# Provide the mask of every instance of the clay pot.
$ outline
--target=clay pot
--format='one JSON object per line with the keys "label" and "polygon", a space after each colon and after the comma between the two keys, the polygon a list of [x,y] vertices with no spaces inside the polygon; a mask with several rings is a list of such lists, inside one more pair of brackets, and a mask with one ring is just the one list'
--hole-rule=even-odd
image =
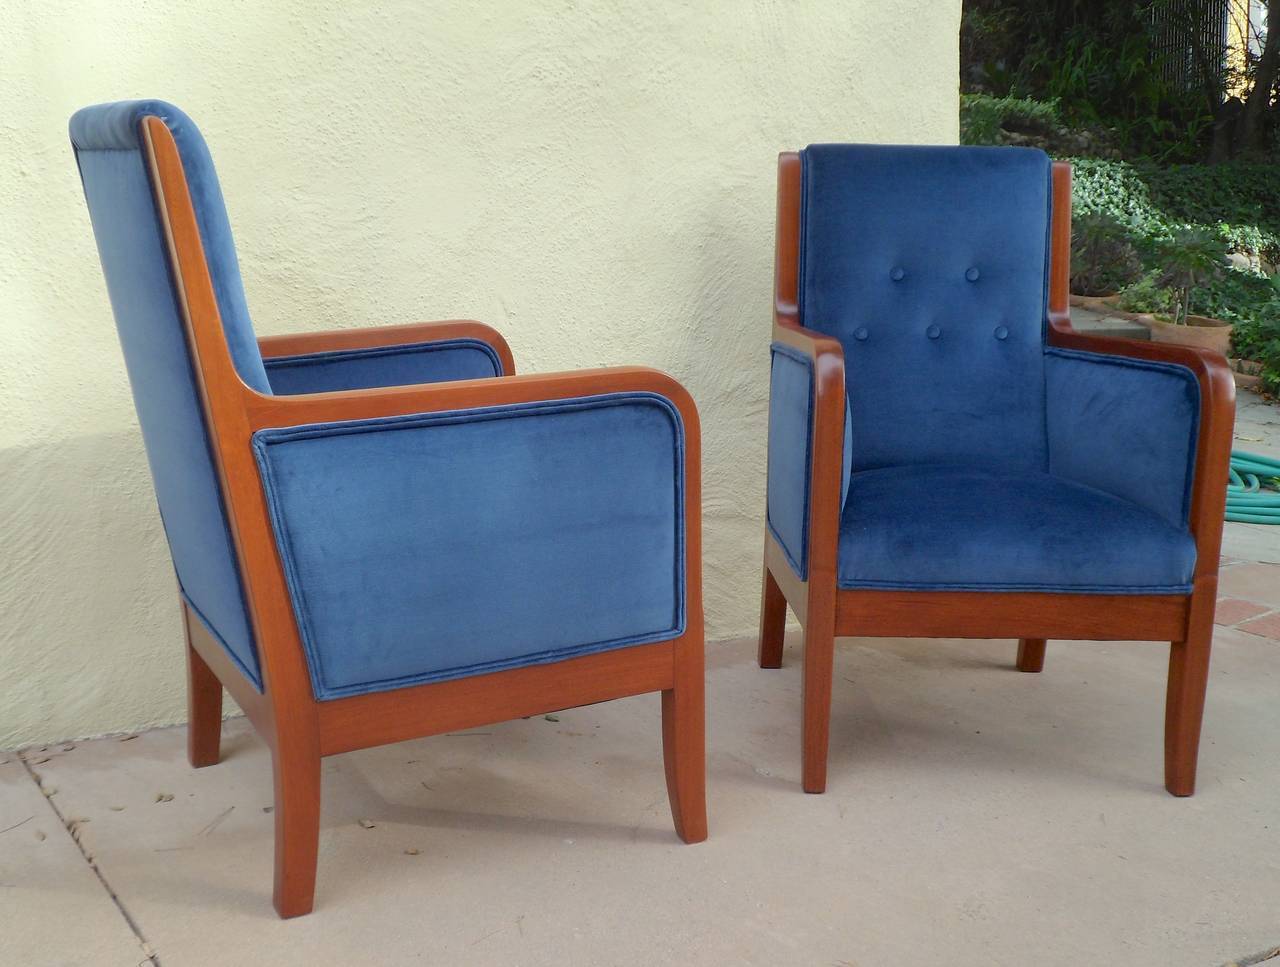
{"label": "clay pot", "polygon": [[1139,320],[1151,329],[1152,342],[1181,345],[1209,349],[1225,356],[1229,355],[1233,325],[1225,321],[1196,315],[1187,316],[1187,325],[1176,325],[1160,317],[1142,315]]}
{"label": "clay pot", "polygon": [[1106,295],[1092,296],[1071,294],[1069,299],[1070,305],[1095,311],[1104,312],[1114,308],[1114,301],[1118,293],[1111,293]]}

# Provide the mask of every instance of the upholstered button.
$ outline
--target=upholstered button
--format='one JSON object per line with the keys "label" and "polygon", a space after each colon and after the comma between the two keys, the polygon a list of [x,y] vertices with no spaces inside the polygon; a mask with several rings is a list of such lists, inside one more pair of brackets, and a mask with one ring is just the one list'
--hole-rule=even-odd
{"label": "upholstered button", "polygon": [[1008,338],[1009,330],[1004,326],[1002,325],[995,328],[994,333],[995,338],[1002,341]]}
{"label": "upholstered button", "polygon": [[899,266],[894,266],[890,272],[890,278],[894,281],[901,281],[905,276],[905,270]]}
{"label": "upholstered button", "polygon": [[976,282],[981,274],[976,267],[969,267],[965,273],[965,278],[971,282]]}
{"label": "upholstered button", "polygon": [[935,324],[928,327],[926,331],[927,336],[932,340],[935,340],[939,338],[941,332],[940,327]]}
{"label": "upholstered button", "polygon": [[865,341],[869,336],[868,330],[864,327],[860,327],[854,331],[853,336],[859,341]]}

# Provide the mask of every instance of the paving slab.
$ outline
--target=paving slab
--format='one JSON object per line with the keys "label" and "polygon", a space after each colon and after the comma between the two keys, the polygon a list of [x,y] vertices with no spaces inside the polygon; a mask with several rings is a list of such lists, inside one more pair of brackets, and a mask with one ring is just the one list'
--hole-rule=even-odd
{"label": "paving slab", "polygon": [[710,840],[694,847],[678,843],[671,829],[660,759],[659,702],[648,696],[326,759],[317,910],[307,918],[278,922],[270,906],[271,844],[269,756],[242,720],[227,724],[223,763],[197,772],[186,767],[182,728],[83,744],[37,767],[64,807],[88,819],[81,836],[164,965],[628,964],[895,964],[1210,967],[1280,944],[1280,702],[1280,648],[1233,628],[1219,628],[1206,718],[1199,792],[1176,800],[1162,789],[1162,717],[1167,645],[1051,642],[1044,674],[1012,671],[1015,643],[850,639],[837,646],[829,792],[811,797],[799,789],[800,662],[793,642],[781,671],[758,670],[749,640],[709,647]]}
{"label": "paving slab", "polygon": [[1069,311],[1073,328],[1080,332],[1096,335],[1150,342],[1151,332],[1149,328],[1132,319],[1084,308],[1080,306],[1072,306]]}
{"label": "paving slab", "polygon": [[[1280,609],[1280,564],[1243,562],[1219,569],[1219,590],[1223,596],[1247,600],[1274,609]],[[1276,530],[1280,537],[1280,528],[1264,525]]]}
{"label": "paving slab", "polygon": [[39,787],[15,753],[0,753],[0,963],[17,967],[137,967],[147,956],[107,889],[102,884]]}
{"label": "paving slab", "polygon": [[[1271,402],[1251,391],[1242,390],[1237,393],[1237,410],[1233,448],[1269,457],[1280,458],[1280,403]],[[1247,561],[1280,564],[1280,525],[1249,524],[1229,521],[1225,525],[1223,537],[1223,553]]]}

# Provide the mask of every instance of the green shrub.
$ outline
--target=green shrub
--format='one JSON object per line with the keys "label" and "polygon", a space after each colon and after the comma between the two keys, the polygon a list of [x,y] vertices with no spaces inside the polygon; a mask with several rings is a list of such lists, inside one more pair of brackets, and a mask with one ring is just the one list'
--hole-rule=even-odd
{"label": "green shrub", "polygon": [[1202,292],[1223,277],[1225,270],[1225,252],[1221,240],[1216,234],[1201,228],[1178,230],[1171,240],[1160,245],[1157,254],[1160,267],[1159,284],[1175,291],[1177,300],[1173,317],[1174,323],[1185,324],[1194,307],[1201,307],[1208,302]]}
{"label": "green shrub", "polygon": [[1152,271],[1145,274],[1120,292],[1116,301],[1117,307],[1126,312],[1171,315],[1175,312],[1178,304],[1178,294],[1173,288],[1161,284],[1161,274],[1157,271]]}
{"label": "green shrub", "polygon": [[984,94],[963,94],[960,99],[960,142],[967,145],[997,145],[1003,143],[1001,131],[1014,131],[1028,133],[1042,133],[1053,129],[1059,122],[1056,102],[1037,101],[1032,99],[1011,97],[999,98]]}
{"label": "green shrub", "polygon": [[[1280,282],[1256,269],[1221,269],[1211,263],[1228,252],[1243,254],[1254,264],[1280,265],[1280,168],[1251,164],[1157,166],[1153,163],[1073,158],[1073,230],[1086,220],[1105,220],[1118,228],[1140,256],[1147,272],[1121,292],[1120,306],[1127,311],[1176,315],[1178,306],[1188,300],[1196,313],[1233,322],[1233,354],[1263,363],[1263,380],[1271,392],[1280,393]],[[1182,299],[1168,287],[1181,266],[1195,277]],[[1178,248],[1190,245],[1191,251],[1181,255]]]}
{"label": "green shrub", "polygon": [[1080,213],[1106,215],[1130,227],[1131,238],[1141,250],[1161,241],[1170,241],[1179,230],[1193,228],[1211,231],[1233,252],[1280,263],[1280,167],[1248,164],[1158,166],[1152,163],[1073,158],[1073,211]]}
{"label": "green shrub", "polygon": [[1109,295],[1125,288],[1139,279],[1143,272],[1142,258],[1129,237],[1125,226],[1109,216],[1095,213],[1085,213],[1074,218],[1072,226],[1070,291],[1082,295]]}

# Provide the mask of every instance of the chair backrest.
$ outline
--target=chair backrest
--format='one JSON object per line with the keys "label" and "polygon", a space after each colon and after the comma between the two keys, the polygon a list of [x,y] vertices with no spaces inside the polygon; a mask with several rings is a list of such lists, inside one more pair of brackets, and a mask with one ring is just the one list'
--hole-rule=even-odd
{"label": "chair backrest", "polygon": [[889,466],[929,464],[977,464],[1002,469],[1046,469],[1044,354],[1052,168],[1046,154],[1034,149],[849,145],[813,145],[803,151],[798,306],[800,324],[839,339],[844,347],[853,471]]}
{"label": "chair backrest", "polygon": [[235,552],[175,282],[176,273],[156,206],[142,126],[144,117],[160,117],[172,133],[182,160],[230,352],[240,378],[255,391],[271,392],[248,314],[236,255],[222,196],[207,148],[196,126],[178,109],[159,101],[131,101],[87,107],[71,117],[70,131],[163,521],[181,591],[200,618],[251,680],[261,686],[258,659]]}

